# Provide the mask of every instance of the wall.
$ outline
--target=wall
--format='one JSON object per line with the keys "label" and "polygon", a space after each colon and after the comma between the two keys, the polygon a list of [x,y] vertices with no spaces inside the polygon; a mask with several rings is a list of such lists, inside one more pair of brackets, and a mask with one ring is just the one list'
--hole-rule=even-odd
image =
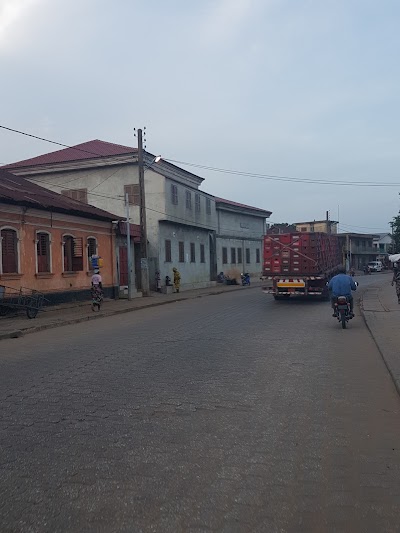
{"label": "wall", "polygon": [[[222,272],[226,275],[233,277],[235,272],[239,277],[241,272],[248,272],[253,278],[257,278],[260,276],[262,269],[262,240],[251,240],[230,238],[217,236],[217,267],[218,273]],[[236,263],[231,263],[231,248],[236,248]],[[223,248],[227,248],[228,261],[227,265],[223,263]],[[242,249],[242,263],[238,264],[238,248]],[[246,248],[250,248],[250,263],[246,263]],[[260,259],[259,263],[256,262],[256,250],[259,249]]]}
{"label": "wall", "polygon": [[[210,281],[210,232],[206,230],[198,229],[162,221],[159,226],[159,266],[162,285],[165,285],[165,276],[169,276],[173,281],[173,267],[177,268],[181,275],[181,286],[182,290],[188,289],[209,287],[216,283]],[[165,239],[171,240],[171,262],[165,262]],[[179,262],[179,241],[185,242],[185,262]],[[195,263],[190,263],[190,242],[195,243]],[[200,263],[200,244],[204,244],[205,250],[205,263]]]}
{"label": "wall", "polygon": [[[25,287],[50,294],[55,293],[65,293],[65,299],[69,299],[67,293],[75,293],[90,288],[92,272],[89,271],[86,242],[88,237],[96,237],[98,246],[98,253],[103,259],[104,265],[101,271],[104,286],[108,295],[113,294],[116,281],[114,254],[114,240],[111,223],[38,210],[24,208],[0,203],[0,228],[9,227],[17,230],[19,239],[19,271],[18,275],[8,274],[0,274],[0,284],[16,288]],[[71,235],[77,238],[82,237],[83,241],[83,271],[71,273],[63,273],[63,248],[62,241],[65,234]],[[44,231],[50,234],[50,243],[51,273],[37,274],[36,255],[36,231]]]}
{"label": "wall", "polygon": [[218,208],[217,211],[218,222],[217,229],[218,235],[227,235],[242,238],[261,238],[265,233],[265,218],[241,213]]}

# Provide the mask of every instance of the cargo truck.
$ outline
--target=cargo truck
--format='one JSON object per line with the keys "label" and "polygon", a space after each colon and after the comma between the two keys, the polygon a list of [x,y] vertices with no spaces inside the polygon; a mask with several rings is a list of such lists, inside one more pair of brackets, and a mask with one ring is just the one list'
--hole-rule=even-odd
{"label": "cargo truck", "polygon": [[300,296],[312,298],[329,299],[329,294],[327,288],[327,283],[332,276],[336,274],[337,268],[342,262],[339,246],[338,238],[335,234],[299,232],[269,235],[264,236],[262,284],[263,293],[272,294],[276,300],[281,300]]}

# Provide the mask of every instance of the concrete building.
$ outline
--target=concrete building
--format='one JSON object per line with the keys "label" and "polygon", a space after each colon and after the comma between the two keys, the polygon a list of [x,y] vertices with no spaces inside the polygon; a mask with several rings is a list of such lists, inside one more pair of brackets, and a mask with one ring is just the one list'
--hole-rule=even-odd
{"label": "concrete building", "polygon": [[380,258],[386,258],[389,254],[393,253],[393,245],[394,243],[392,235],[388,233],[385,233],[374,236],[373,241],[373,247],[376,251],[379,254]]}
{"label": "concrete building", "polygon": [[[46,294],[46,298],[52,303],[89,298],[91,282],[93,256],[101,256],[103,285],[106,297],[115,297],[116,275],[116,267],[114,259],[114,241],[113,220],[115,216],[97,208],[60,195],[0,169],[0,286],[18,290],[23,286]],[[4,287],[0,292],[4,295]]]}
{"label": "concrete building", "polygon": [[296,231],[301,232],[320,232],[333,234],[337,234],[337,228],[338,222],[327,219],[323,220],[317,220],[305,222],[298,222],[294,223],[295,228],[296,226]]}
{"label": "concrete building", "polygon": [[[145,188],[149,270],[151,289],[155,287],[155,272],[159,270],[163,285],[167,276],[172,277],[172,268],[176,265],[182,276],[182,289],[207,287],[215,283],[217,272],[232,267],[257,273],[261,271],[262,236],[265,232],[265,218],[269,217],[271,212],[216,198],[199,189],[204,179],[161,159],[157,164],[153,155],[144,152],[145,170],[144,176]],[[64,195],[114,213],[122,219],[126,216],[125,197],[128,193],[131,221],[136,232],[140,222],[138,161],[136,149],[97,140],[85,143],[2,167]],[[116,250],[119,285],[123,288],[127,276],[126,261],[126,229],[120,224]],[[138,234],[131,235],[131,246],[134,258],[136,287],[140,290],[140,252]],[[224,248],[229,249],[229,262],[225,264]],[[236,249],[236,258],[232,254],[232,249]]]}
{"label": "concrete building", "polygon": [[343,263],[345,264],[347,259],[348,267],[357,270],[362,270],[368,262],[376,260],[378,255],[377,249],[373,245],[373,241],[376,235],[372,234],[348,233],[338,233],[340,247],[343,255]]}

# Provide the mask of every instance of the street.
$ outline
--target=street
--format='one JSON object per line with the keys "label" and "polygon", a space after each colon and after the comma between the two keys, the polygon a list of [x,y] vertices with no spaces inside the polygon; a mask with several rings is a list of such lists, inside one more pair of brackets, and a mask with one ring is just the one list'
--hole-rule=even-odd
{"label": "street", "polygon": [[[37,333],[0,342],[0,532],[11,532],[246,532],[399,532],[400,509],[400,402],[392,380],[356,306],[356,317],[343,332],[326,302],[277,302],[257,289],[242,288],[236,292],[196,299]],[[363,286],[382,280],[381,274],[359,278]]]}

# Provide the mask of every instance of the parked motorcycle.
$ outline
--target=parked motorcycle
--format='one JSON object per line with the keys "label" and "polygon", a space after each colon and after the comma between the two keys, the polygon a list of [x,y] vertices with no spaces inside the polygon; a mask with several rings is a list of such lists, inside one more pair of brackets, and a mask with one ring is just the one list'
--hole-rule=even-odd
{"label": "parked motorcycle", "polygon": [[241,274],[241,278],[242,284],[243,286],[250,285],[250,277],[249,273],[248,273]]}
{"label": "parked motorcycle", "polygon": [[336,300],[334,307],[334,313],[336,317],[341,324],[342,325],[342,329],[346,329],[347,325],[347,322],[353,318],[353,314],[351,312],[351,308],[349,299],[345,296],[339,296]]}

